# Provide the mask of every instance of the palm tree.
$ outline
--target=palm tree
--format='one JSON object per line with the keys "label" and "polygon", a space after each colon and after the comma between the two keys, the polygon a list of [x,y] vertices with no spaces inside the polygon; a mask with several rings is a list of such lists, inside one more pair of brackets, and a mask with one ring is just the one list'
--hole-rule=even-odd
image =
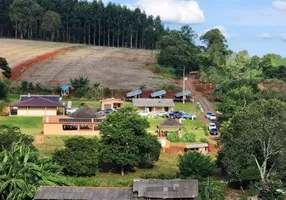
{"label": "palm tree", "polygon": [[42,185],[70,185],[59,177],[62,168],[52,163],[50,159],[39,159],[38,153],[29,146],[19,142],[17,143],[13,143],[10,149],[4,149],[0,154],[0,199],[11,200],[26,200],[33,199],[33,197],[37,188]]}

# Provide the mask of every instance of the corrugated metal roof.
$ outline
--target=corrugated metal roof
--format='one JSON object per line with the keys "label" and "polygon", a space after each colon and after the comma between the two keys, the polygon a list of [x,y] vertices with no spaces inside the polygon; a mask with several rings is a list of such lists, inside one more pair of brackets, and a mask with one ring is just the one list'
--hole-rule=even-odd
{"label": "corrugated metal roof", "polygon": [[136,96],[141,94],[143,92],[139,89],[137,89],[135,90],[130,92],[126,94],[127,97],[131,97]]}
{"label": "corrugated metal roof", "polygon": [[34,199],[37,200],[56,200],[60,199],[65,200],[118,200],[132,200],[133,198],[132,189],[130,188],[95,188],[89,187],[91,188],[85,187],[40,187],[37,191]]}
{"label": "corrugated metal roof", "polygon": [[173,99],[132,99],[132,102],[135,107],[174,107],[174,103]]}
{"label": "corrugated metal roof", "polygon": [[19,102],[20,100],[20,102],[26,100],[36,97],[39,97],[47,99],[51,101],[61,102],[60,101],[60,96],[58,95],[21,95],[20,98]]}
{"label": "corrugated metal roof", "polygon": [[180,92],[176,94],[175,93],[175,97],[180,97],[187,96],[191,94],[191,91],[187,90],[183,91],[185,92]]}
{"label": "corrugated metal roof", "polygon": [[208,144],[206,143],[201,143],[199,144],[190,144],[185,147],[188,149],[199,148],[203,148],[208,147]]}
{"label": "corrugated metal roof", "polygon": [[161,91],[157,91],[150,94],[151,97],[158,97],[163,95],[167,93],[165,90],[159,90]]}
{"label": "corrugated metal roof", "polygon": [[165,199],[177,199],[194,198],[198,196],[198,181],[196,180],[182,180],[178,179],[168,180],[144,180],[140,179],[138,180],[134,180],[133,185],[133,192],[137,193],[139,198],[144,198]]}
{"label": "corrugated metal roof", "polygon": [[11,107],[62,107],[64,106],[60,103],[56,101],[54,101],[44,98],[38,96],[34,96],[36,97],[29,98],[25,100],[21,101],[18,103],[11,105]]}

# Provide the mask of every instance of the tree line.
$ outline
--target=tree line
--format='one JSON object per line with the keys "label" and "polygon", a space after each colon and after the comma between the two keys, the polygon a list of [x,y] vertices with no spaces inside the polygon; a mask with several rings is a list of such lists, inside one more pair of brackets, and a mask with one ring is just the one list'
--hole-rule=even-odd
{"label": "tree line", "polygon": [[48,40],[62,42],[67,42],[106,46],[120,47],[143,48],[154,48],[156,43],[161,36],[165,34],[165,29],[161,21],[160,17],[149,16],[143,11],[138,8],[132,10],[126,6],[122,6],[111,2],[105,6],[101,0],[94,0],[93,2],[73,0],[6,0],[0,2],[0,37],[12,37],[24,39],[31,39]]}

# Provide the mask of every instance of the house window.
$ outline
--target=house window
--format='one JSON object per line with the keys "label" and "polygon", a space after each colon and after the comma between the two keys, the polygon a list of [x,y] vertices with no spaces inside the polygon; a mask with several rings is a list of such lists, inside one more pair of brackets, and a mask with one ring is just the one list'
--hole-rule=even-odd
{"label": "house window", "polygon": [[92,125],[80,125],[80,130],[92,130],[93,129]]}
{"label": "house window", "polygon": [[65,131],[73,131],[78,130],[78,126],[76,125],[62,125],[62,129]]}

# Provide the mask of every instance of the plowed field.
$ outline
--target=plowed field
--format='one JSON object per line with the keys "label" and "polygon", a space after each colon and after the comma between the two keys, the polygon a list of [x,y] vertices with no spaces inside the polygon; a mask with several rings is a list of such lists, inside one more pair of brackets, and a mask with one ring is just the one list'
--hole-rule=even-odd
{"label": "plowed field", "polygon": [[[70,83],[70,78],[75,78],[81,76],[89,77],[91,83],[99,82],[102,86],[114,89],[125,89],[129,90],[137,88],[144,84],[149,89],[156,89],[165,84],[173,83],[173,80],[169,80],[152,73],[146,66],[155,61],[152,51],[146,50],[90,46],[85,46],[79,44],[77,48],[67,49],[77,45],[72,44],[30,41],[22,40],[4,39],[0,39],[0,57],[5,57],[9,63],[10,67],[15,68],[15,72],[20,74],[11,78],[18,82],[25,80],[35,83],[41,83],[41,85],[49,87],[56,87],[61,85]],[[60,48],[65,50],[56,54],[50,52],[57,52]]]}

